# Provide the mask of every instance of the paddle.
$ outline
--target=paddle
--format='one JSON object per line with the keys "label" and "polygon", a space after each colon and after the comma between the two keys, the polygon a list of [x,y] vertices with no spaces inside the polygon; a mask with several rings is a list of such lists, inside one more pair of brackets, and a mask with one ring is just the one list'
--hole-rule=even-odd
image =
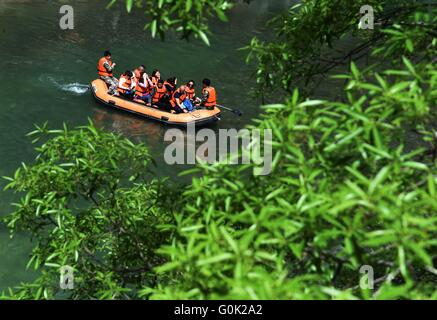
{"label": "paddle", "polygon": [[241,111],[237,109],[233,109],[225,107],[221,105],[217,105],[219,108],[230,111],[231,112],[238,115],[238,116],[242,116],[243,115]]}

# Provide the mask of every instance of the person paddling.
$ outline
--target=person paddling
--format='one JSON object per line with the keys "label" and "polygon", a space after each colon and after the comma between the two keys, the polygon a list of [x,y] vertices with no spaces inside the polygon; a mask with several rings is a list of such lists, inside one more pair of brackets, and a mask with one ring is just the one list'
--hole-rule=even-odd
{"label": "person paddling", "polygon": [[217,103],[217,95],[216,90],[215,88],[211,86],[211,80],[207,78],[203,80],[203,87],[201,101],[201,105],[208,109],[213,109],[216,107]]}
{"label": "person paddling", "polygon": [[99,77],[107,84],[108,88],[108,93],[112,95],[117,95],[118,80],[113,76],[113,71],[116,65],[116,64],[112,62],[112,56],[110,51],[105,51],[102,58],[99,59],[97,67]]}

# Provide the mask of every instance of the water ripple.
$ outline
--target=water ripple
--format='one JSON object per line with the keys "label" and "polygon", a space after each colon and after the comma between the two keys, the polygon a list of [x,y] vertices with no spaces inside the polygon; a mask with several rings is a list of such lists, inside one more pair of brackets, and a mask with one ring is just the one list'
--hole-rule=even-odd
{"label": "water ripple", "polygon": [[89,89],[89,85],[87,84],[82,84],[77,82],[71,83],[62,83],[50,75],[43,75],[40,77],[40,81],[44,83],[49,83],[61,90],[64,91],[72,93],[76,95],[82,95],[86,93]]}

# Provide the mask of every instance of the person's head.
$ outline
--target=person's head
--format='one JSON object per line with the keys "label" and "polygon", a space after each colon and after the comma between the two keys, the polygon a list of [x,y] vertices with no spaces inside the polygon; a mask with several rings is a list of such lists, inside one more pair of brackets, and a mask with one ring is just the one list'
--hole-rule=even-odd
{"label": "person's head", "polygon": [[203,87],[207,87],[211,86],[211,80],[206,78],[202,81]]}
{"label": "person's head", "polygon": [[143,73],[147,70],[146,69],[145,65],[140,65],[138,68],[141,73]]}
{"label": "person's head", "polygon": [[186,89],[186,85],[182,84],[180,87],[180,91],[185,91]]}
{"label": "person's head", "polygon": [[176,85],[177,83],[177,79],[176,77],[172,77],[170,78],[166,81],[173,85]]}
{"label": "person's head", "polygon": [[144,72],[141,67],[139,67],[135,69],[133,73],[135,77],[140,78],[144,73]]}
{"label": "person's head", "polygon": [[109,60],[110,58],[111,60],[111,56],[112,56],[110,51],[108,50],[104,51],[104,52],[103,56]]}
{"label": "person's head", "polygon": [[191,89],[193,89],[195,85],[195,84],[194,80],[191,80],[187,82],[187,87]]}
{"label": "person's head", "polygon": [[128,70],[126,70],[124,74],[126,76],[132,78],[133,76],[133,75],[132,71]]}
{"label": "person's head", "polygon": [[153,70],[152,75],[152,77],[154,77],[158,79],[162,78],[161,77],[160,71],[158,69],[154,69],[156,70]]}
{"label": "person's head", "polygon": [[161,80],[158,80],[157,86],[160,88],[162,88],[164,84],[164,80],[160,79]]}

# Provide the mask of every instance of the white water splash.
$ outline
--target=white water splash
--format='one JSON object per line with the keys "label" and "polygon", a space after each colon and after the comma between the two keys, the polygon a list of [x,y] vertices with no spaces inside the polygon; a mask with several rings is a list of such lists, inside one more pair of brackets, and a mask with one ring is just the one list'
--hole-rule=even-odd
{"label": "white water splash", "polygon": [[70,92],[78,95],[82,95],[86,93],[89,89],[89,86],[87,85],[82,84],[78,83],[72,83],[70,84],[60,85],[59,88],[64,91]]}
{"label": "white water splash", "polygon": [[72,93],[76,95],[82,95],[86,93],[89,89],[89,85],[83,84],[77,82],[73,83],[63,84],[59,83],[56,79],[49,75],[44,75],[39,78],[43,82],[50,82],[60,90]]}

